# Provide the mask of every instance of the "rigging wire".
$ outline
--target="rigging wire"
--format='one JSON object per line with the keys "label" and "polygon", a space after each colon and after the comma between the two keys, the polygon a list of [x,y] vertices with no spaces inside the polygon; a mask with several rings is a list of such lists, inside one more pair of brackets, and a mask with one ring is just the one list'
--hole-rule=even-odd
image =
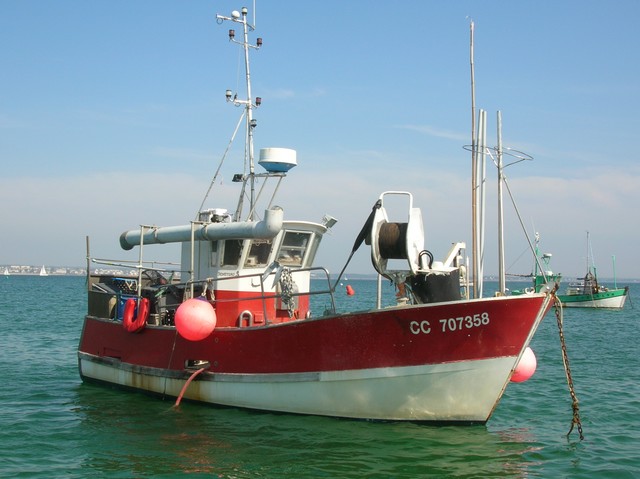
{"label": "rigging wire", "polygon": [[[535,253],[535,249],[531,240],[526,232],[526,228],[523,220],[517,205],[514,197],[510,189],[507,179],[506,175],[503,174],[502,179],[512,203],[515,212],[522,229],[525,234],[525,237],[529,245],[530,251],[534,254],[534,259],[546,282],[547,282],[545,271],[539,259]],[[527,156],[528,158],[517,156],[518,160],[506,166],[514,164],[529,158],[525,153],[517,152]],[[493,155],[489,152],[489,156],[493,159]]]}
{"label": "rigging wire", "polygon": [[237,125],[231,138],[224,152],[217,169],[207,191],[197,212],[196,213],[196,219],[198,219],[198,213],[203,209],[205,201],[207,200],[208,196],[211,191],[220,172],[221,168],[232,145],[235,139],[235,137],[241,125],[245,115],[245,111],[243,110]]}
{"label": "rigging wire", "polygon": [[[507,271],[511,270],[520,259],[529,251],[529,247],[525,247],[524,249],[518,256],[511,264],[507,269]],[[531,276],[529,275],[522,275],[507,273],[513,276]]]}
{"label": "rigging wire", "polygon": [[[579,410],[579,401],[576,394],[571,373],[563,328],[563,312],[562,305],[556,294],[558,287],[557,283],[552,292],[554,299],[555,312],[561,345],[563,363],[570,394],[572,399],[572,409],[573,413],[571,426],[567,436],[567,438],[576,426],[578,431],[580,440],[584,439]],[[535,257],[536,262],[546,280],[545,272],[541,265],[529,238],[526,234],[526,230],[523,221],[512,194],[507,181],[506,176],[503,176],[503,180],[517,216],[520,222],[528,242]]]}

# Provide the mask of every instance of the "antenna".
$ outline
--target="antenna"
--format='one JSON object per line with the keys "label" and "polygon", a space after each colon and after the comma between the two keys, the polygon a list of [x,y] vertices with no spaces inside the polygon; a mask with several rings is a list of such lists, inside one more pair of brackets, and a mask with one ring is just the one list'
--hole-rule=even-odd
{"label": "antenna", "polygon": [[246,129],[245,165],[248,165],[249,174],[242,176],[243,184],[235,215],[236,220],[241,219],[245,190],[248,181],[250,190],[249,197],[250,204],[248,220],[252,219],[256,199],[255,184],[255,175],[253,133],[257,125],[257,120],[253,118],[253,110],[259,107],[262,101],[260,97],[253,98],[252,93],[249,57],[250,49],[259,49],[262,45],[262,38],[257,38],[255,46],[249,42],[249,32],[255,30],[255,26],[250,24],[247,18],[248,10],[245,6],[239,11],[233,10],[230,17],[217,14],[216,18],[218,23],[229,21],[240,24],[243,31],[237,36],[242,38],[237,40],[234,28],[229,30],[229,41],[241,46],[244,53],[246,92],[246,98],[240,98],[238,94],[229,89],[225,93],[226,101],[236,106],[244,107]]}

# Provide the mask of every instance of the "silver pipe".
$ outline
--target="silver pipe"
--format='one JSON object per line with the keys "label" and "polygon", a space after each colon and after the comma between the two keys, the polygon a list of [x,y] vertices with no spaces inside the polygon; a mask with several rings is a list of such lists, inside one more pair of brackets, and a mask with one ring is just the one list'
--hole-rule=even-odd
{"label": "silver pipe", "polygon": [[[264,219],[258,222],[248,221],[243,222],[213,223],[202,224],[194,229],[193,235],[194,241],[208,241],[224,239],[238,239],[249,238],[270,239],[276,236],[282,228],[284,213],[279,206],[265,211]],[[178,226],[153,228],[141,234],[140,230],[132,230],[124,232],[120,237],[120,245],[125,250],[130,250],[135,246],[142,244],[159,244],[191,241],[192,224]]]}

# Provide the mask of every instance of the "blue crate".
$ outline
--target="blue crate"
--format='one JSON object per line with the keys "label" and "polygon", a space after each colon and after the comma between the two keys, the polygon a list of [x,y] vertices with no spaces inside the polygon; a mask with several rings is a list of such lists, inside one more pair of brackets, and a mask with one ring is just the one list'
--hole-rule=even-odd
{"label": "blue crate", "polygon": [[[119,294],[118,293],[117,298],[116,319],[121,320],[123,319],[124,307],[127,300],[131,298],[136,299],[136,295],[123,294]],[[134,316],[135,318],[135,314],[134,312]]]}

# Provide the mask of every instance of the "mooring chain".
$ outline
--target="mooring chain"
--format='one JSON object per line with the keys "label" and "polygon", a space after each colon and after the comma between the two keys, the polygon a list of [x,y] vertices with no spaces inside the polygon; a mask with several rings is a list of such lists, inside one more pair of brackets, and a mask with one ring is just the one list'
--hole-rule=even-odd
{"label": "mooring chain", "polygon": [[284,267],[286,268],[282,268],[279,282],[281,290],[281,298],[284,304],[286,304],[289,315],[289,317],[293,317],[294,313],[294,303],[293,298],[294,290],[294,286],[291,274],[289,268]]}
{"label": "mooring chain", "polygon": [[579,434],[580,440],[584,439],[582,427],[580,419],[579,408],[579,402],[574,387],[569,362],[563,330],[562,310],[562,306],[557,296],[553,292],[554,296],[554,304],[558,327],[562,351],[564,367],[572,400],[573,417],[571,426],[567,436],[569,436],[573,430],[574,426],[576,426]]}

